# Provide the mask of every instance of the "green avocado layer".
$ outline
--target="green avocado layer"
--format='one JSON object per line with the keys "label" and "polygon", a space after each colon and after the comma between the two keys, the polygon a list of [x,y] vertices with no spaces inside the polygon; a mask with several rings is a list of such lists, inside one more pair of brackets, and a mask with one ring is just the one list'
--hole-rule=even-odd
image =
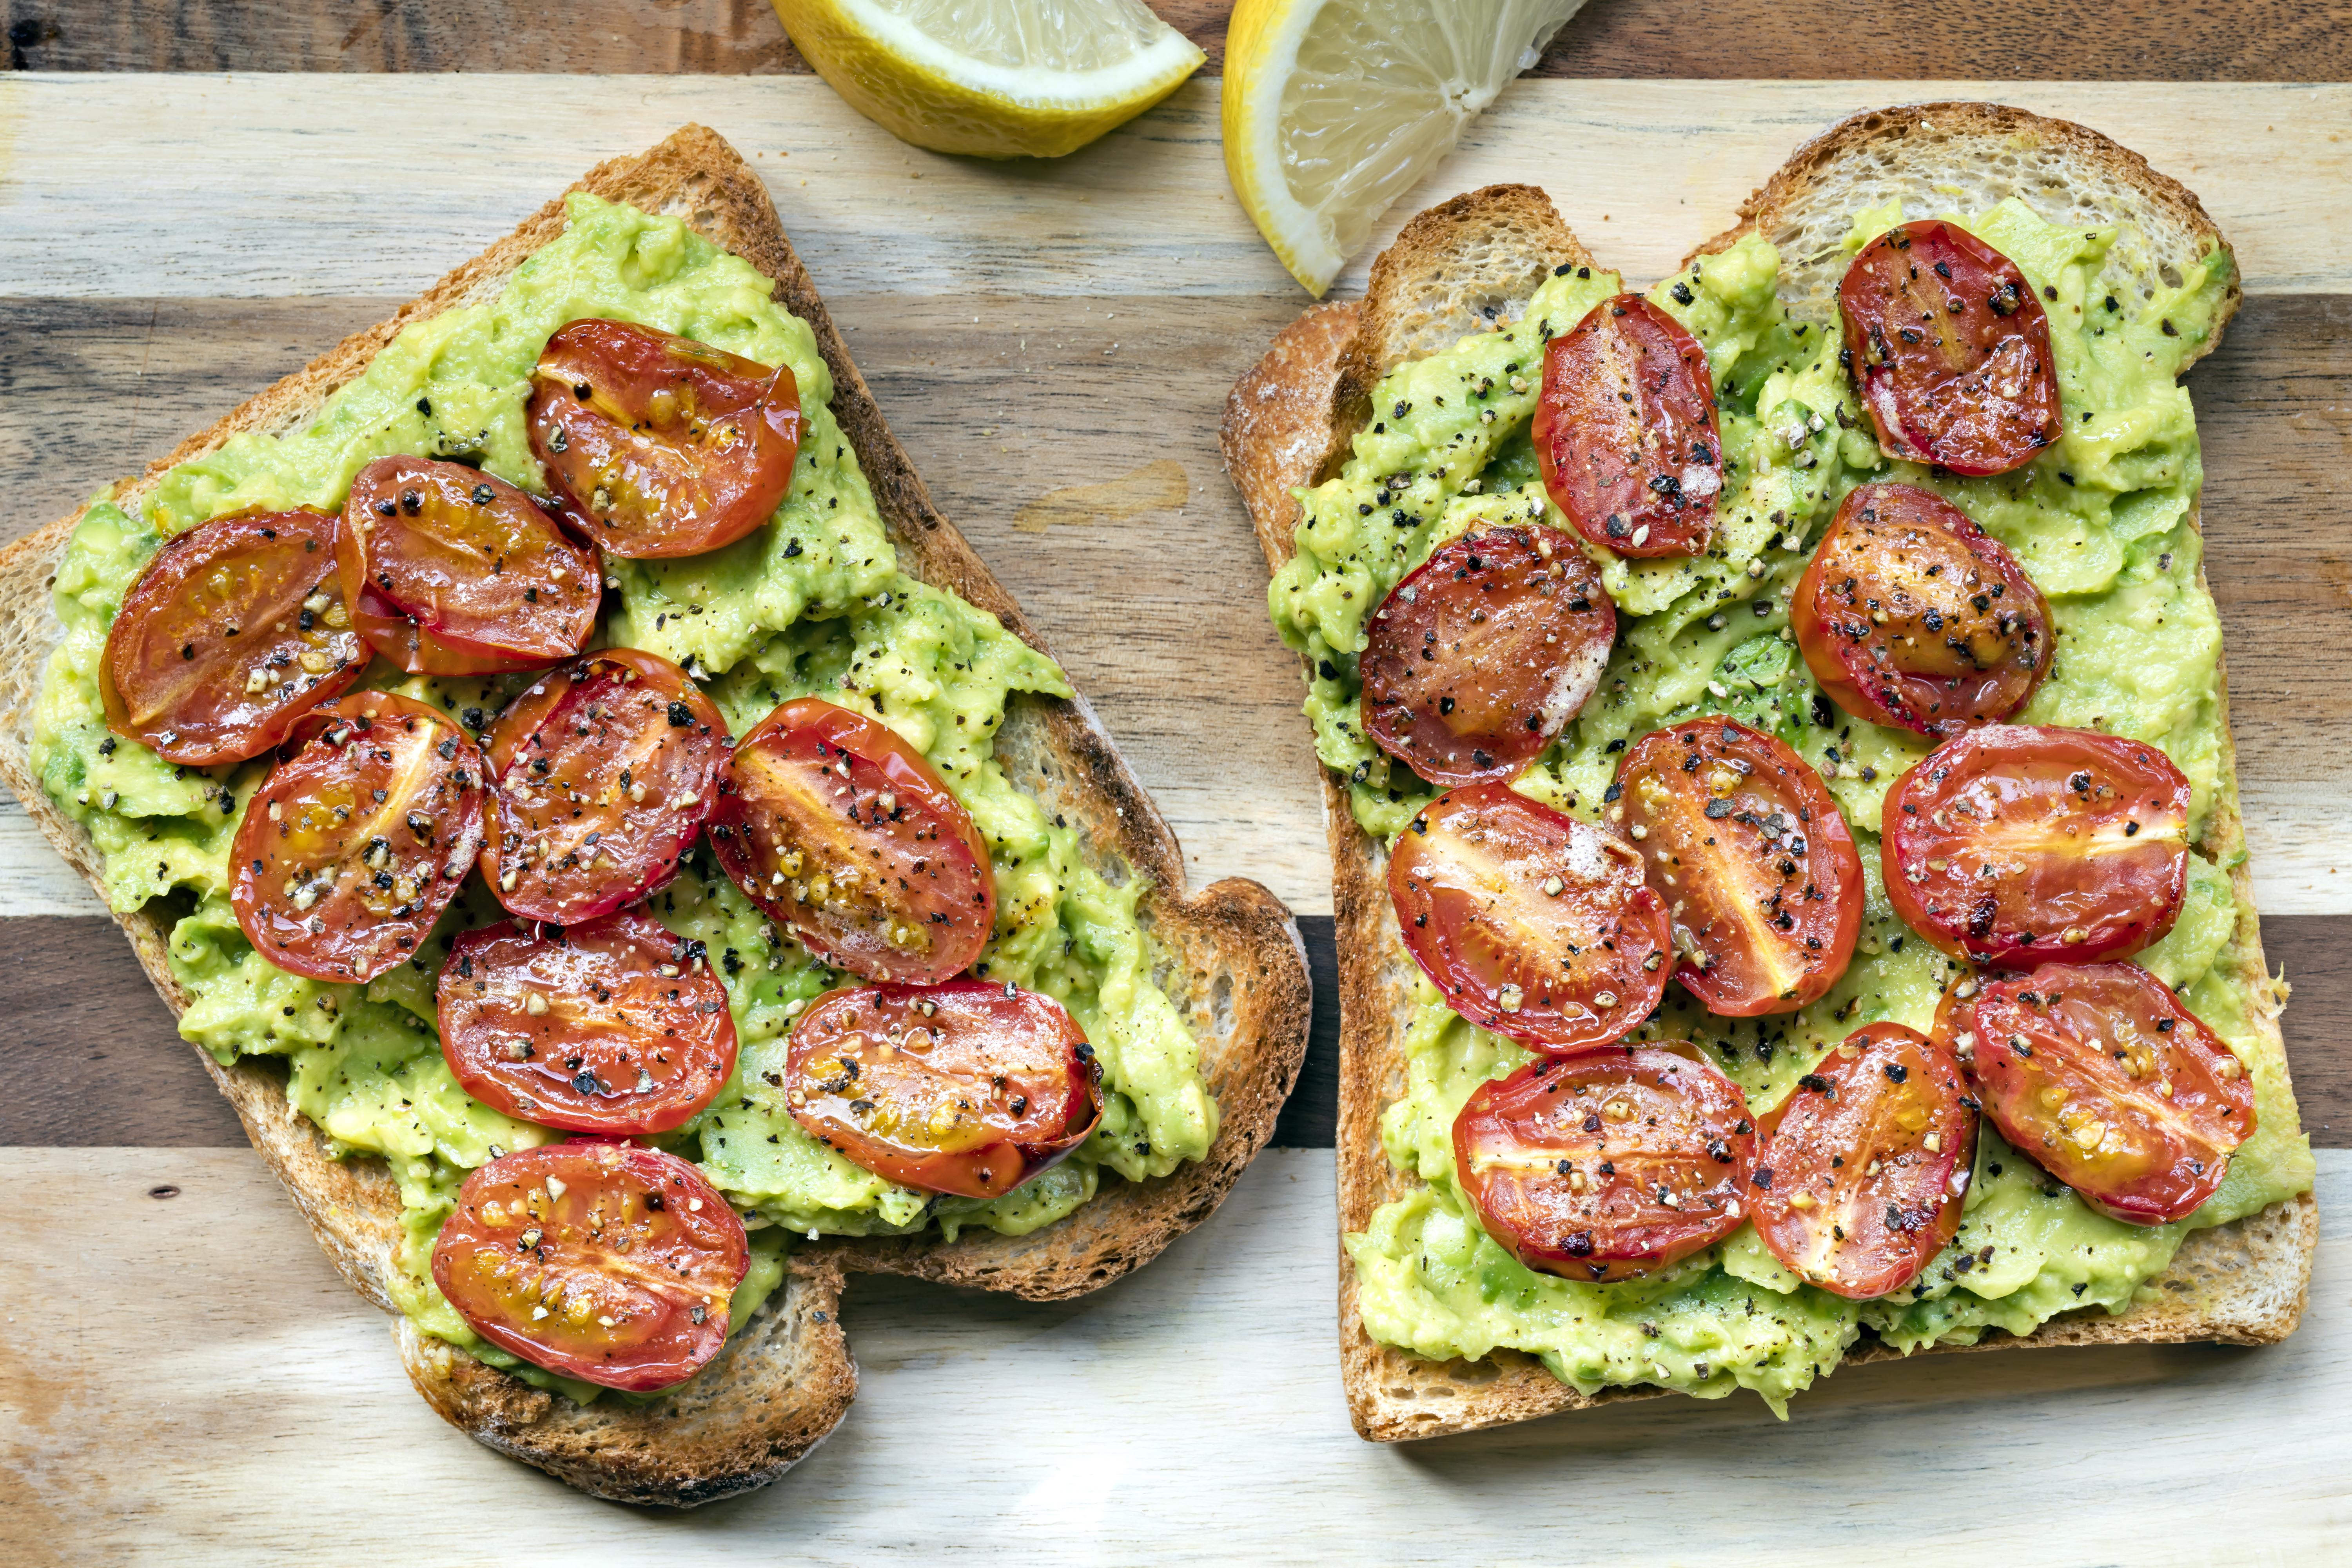
{"label": "green avocado layer", "polygon": [[[782,1278],[784,1237],[986,1228],[1018,1236],[1066,1215],[1094,1194],[1103,1169],[1142,1180],[1205,1156],[1219,1125],[1192,1036],[1152,976],[1153,952],[1135,913],[1142,879],[1113,887],[1084,861],[1076,834],[1005,777],[992,747],[1014,693],[1071,694],[1061,670],[980,608],[901,573],[858,461],[828,407],[834,384],[809,326],[771,300],[772,281],[672,220],[580,195],[570,199],[567,231],[520,266],[496,300],[409,325],[300,433],[278,438],[244,435],[172,471],[135,507],[101,499],[89,509],[59,563],[54,601],[65,635],[47,670],[36,716],[32,763],[46,792],[104,851],[109,902],[126,912],[160,899],[173,914],[170,963],[194,998],[180,1030],[221,1060],[268,1056],[283,1061],[289,1100],[344,1153],[383,1154],[401,1184],[409,1244],[393,1292],[419,1326],[493,1363],[556,1384],[477,1339],[431,1283],[429,1252],[467,1173],[500,1152],[561,1136],[507,1117],[467,1097],[444,1062],[436,1030],[435,986],[448,936],[503,916],[475,878],[420,956],[362,987],[289,976],[250,950],[227,903],[229,842],[268,763],[182,769],[107,732],[95,675],[121,599],[165,538],[236,510],[340,506],[358,468],[388,452],[461,458],[544,494],[522,425],[530,373],[548,335],[584,316],[628,320],[793,371],[807,426],[790,494],[770,524],[730,547],[682,560],[606,563],[620,599],[604,640],[655,651],[688,667],[740,735],[790,697],[814,695],[872,714],[921,750],[971,813],[993,856],[999,921],[976,972],[1052,994],[1068,1007],[1097,1051],[1107,1106],[1097,1132],[1061,1165],[993,1203],[934,1196],[877,1177],[808,1136],[785,1110],[780,1080],[791,1019],[821,993],[853,981],[772,928],[698,847],[651,910],[680,935],[703,942],[728,990],[741,1050],[735,1077],[708,1111],[661,1142],[698,1163],[753,1227],[754,1267],[735,1299],[737,1326]],[[367,683],[424,699],[480,731],[527,679],[407,679],[378,660]]]}
{"label": "green avocado layer", "polygon": [[[2235,803],[2221,705],[2220,619],[2198,576],[2202,545],[2192,521],[2202,475],[2193,415],[2177,374],[2211,333],[2234,264],[2218,248],[2179,280],[2101,279],[2117,230],[2059,228],[2013,201],[1959,221],[2016,261],[2045,300],[2064,408],[2064,436],[2028,467],[1997,479],[1964,479],[1885,459],[1840,363],[1837,325],[1790,320],[1778,296],[1779,254],[1753,235],[1660,283],[1648,293],[1706,348],[1717,389],[1726,476],[1714,542],[1705,557],[1625,562],[1598,557],[1619,611],[1619,640],[1597,696],[1515,788],[1594,821],[1622,750],[1647,731],[1703,714],[1726,713],[1778,736],[1818,766],[1854,832],[1867,876],[1866,923],[1851,968],[1827,997],[1793,1016],[1734,1021],[1707,1015],[1677,986],[1635,1038],[1696,1040],[1764,1113],[1852,1029],[1886,1019],[1926,1030],[1957,968],[1895,919],[1879,881],[1877,842],[1883,793],[1930,747],[1926,738],[1844,716],[1821,695],[1788,630],[1787,601],[1836,504],[1856,484],[1891,479],[1939,491],[2012,552],[2050,600],[2058,634],[2053,668],[2019,721],[2101,729],[2160,745],[2193,783],[2191,839]],[[1395,1168],[1426,1184],[1349,1237],[1365,1328],[1375,1339],[1439,1359],[1520,1348],[1580,1391],[1644,1383],[1711,1397],[1752,1387],[1775,1408],[1835,1364],[1864,1327],[1902,1349],[1973,1342],[1990,1327],[2024,1334],[2056,1312],[2094,1304],[2121,1312],[2194,1229],[2227,1222],[2310,1188],[2313,1166],[2279,1054],[2253,1015],[2277,1003],[2267,983],[2248,986],[2239,941],[2255,929],[2223,866],[2192,854],[2189,901],[2172,932],[2141,955],[2248,1064],[2260,1120],[2214,1199],[2177,1225],[2134,1227],[2100,1215],[1985,1129],[1960,1235],[1904,1292],[1860,1304],[1801,1285],[1760,1247],[1753,1227],[1639,1282],[1584,1285],[1528,1269],[1484,1232],[1454,1181],[1450,1126],[1476,1084],[1516,1069],[1530,1053],[1457,1017],[1425,984],[1406,1043],[1407,1090],[1384,1114],[1382,1141]],[[1546,342],[1622,286],[1614,275],[1578,270],[1546,280],[1519,321],[1391,372],[1339,476],[1303,492],[1297,554],[1269,584],[1269,607],[1280,635],[1310,660],[1308,713],[1321,761],[1346,780],[1358,823],[1390,840],[1436,792],[1376,749],[1360,730],[1358,663],[1368,616],[1408,570],[1476,522],[1517,517],[1570,531],[1538,479],[1528,432]],[[1856,218],[1852,249],[1902,219],[1893,205]]]}

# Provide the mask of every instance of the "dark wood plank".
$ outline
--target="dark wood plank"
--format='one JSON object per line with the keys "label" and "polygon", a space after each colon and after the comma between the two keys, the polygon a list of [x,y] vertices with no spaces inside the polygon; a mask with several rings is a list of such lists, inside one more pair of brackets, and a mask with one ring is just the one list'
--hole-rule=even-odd
{"label": "dark wood plank", "polygon": [[[2352,76],[2352,31],[2346,5],[2323,0],[2252,0],[2239,5],[2158,6],[2146,1],[2056,0],[2003,7],[1925,7],[1898,0],[1722,0],[1704,9],[1627,0],[1594,0],[1563,29],[1533,74],[1570,78],[1986,79],[2341,80]],[[5,0],[12,68],[46,70],[653,72],[772,74],[808,70],[764,0],[182,0],[125,6],[102,0]],[[1154,9],[1210,53],[1205,73],[1220,72],[1231,0],[1153,0]]]}

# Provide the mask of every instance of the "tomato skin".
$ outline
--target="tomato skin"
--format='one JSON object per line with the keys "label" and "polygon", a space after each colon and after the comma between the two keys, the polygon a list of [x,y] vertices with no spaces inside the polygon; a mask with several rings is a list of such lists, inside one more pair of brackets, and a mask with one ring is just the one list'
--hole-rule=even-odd
{"label": "tomato skin", "polygon": [[485,880],[509,910],[524,919],[570,926],[639,900],[667,883],[718,802],[717,784],[732,745],[722,717],[681,668],[655,654],[614,647],[589,654],[541,679],[508,705],[491,731],[486,750],[494,782],[480,868]]}
{"label": "tomato skin", "polygon": [[445,1058],[467,1094],[511,1116],[549,1127],[619,1135],[656,1134],[679,1126],[711,1103],[734,1068],[738,1041],[725,991],[695,944],[676,936],[641,908],[611,913],[567,930],[538,933],[511,921],[464,932],[453,943],[437,984],[437,1017]]}
{"label": "tomato skin", "polygon": [[134,582],[110,629],[99,682],[110,730],[174,763],[200,767],[257,756],[280,742],[305,712],[342,694],[362,678],[371,654],[352,626],[334,561],[334,515],[313,510],[219,516],[166,542]]}
{"label": "tomato skin", "polygon": [[1498,784],[1452,791],[1428,805],[1391,847],[1388,886],[1407,948],[1456,1014],[1539,1051],[1566,1052],[1607,1045],[1636,1028],[1662,997],[1673,954],[1664,907],[1646,885],[1640,854],[1605,830],[1528,799]]}
{"label": "tomato skin", "polygon": [[[824,961],[868,979],[918,984],[946,981],[976,963],[993,928],[996,894],[989,852],[968,812],[918,751],[878,721],[816,698],[802,698],[782,705],[738,743],[709,823],[710,841],[722,867],[743,892]],[[844,868],[861,879],[845,894]]]}
{"label": "tomato skin", "polygon": [[241,928],[257,953],[287,973],[329,981],[363,983],[414,954],[460,888],[480,847],[485,801],[484,766],[478,750],[455,721],[420,701],[383,692],[362,691],[305,714],[279,750],[281,761],[248,802],[233,843],[231,900]]}
{"label": "tomato skin", "polygon": [[[1474,1089],[1454,1124],[1458,1182],[1489,1235],[1532,1269],[1591,1282],[1643,1277],[1726,1237],[1744,1221],[1755,1153],[1752,1124],[1739,1089],[1714,1068],[1673,1049],[1645,1046],[1629,1050],[1612,1047],[1537,1060]],[[1655,1196],[1661,1184],[1677,1200],[1671,1207]]]}
{"label": "tomato skin", "polygon": [[1711,716],[1654,731],[1630,748],[1621,763],[1609,816],[1638,842],[1648,864],[1649,885],[1674,918],[1675,949],[1682,954],[1675,977],[1711,1012],[1732,1017],[1793,1012],[1824,994],[1846,969],[1860,929],[1864,882],[1858,852],[1836,804],[1813,771],[1780,740],[1724,717]]}
{"label": "tomato skin", "polygon": [[491,475],[461,464],[389,455],[372,461],[355,477],[337,534],[338,563],[355,623],[376,651],[409,674],[464,675],[526,669],[571,656],[592,636],[603,597],[598,559],[525,492]]}
{"label": "tomato skin", "polygon": [[1722,482],[1722,455],[1711,372],[1704,349],[1673,317],[1641,296],[1623,294],[1597,305],[1575,328],[1548,344],[1532,434],[1544,484],[1555,505],[1589,541],[1622,557],[1702,554],[1708,544]]}
{"label": "tomato skin", "polygon": [[681,337],[614,321],[592,319],[573,321],[551,337],[535,368],[526,418],[532,448],[579,523],[606,552],[633,559],[699,554],[732,542],[766,523],[789,491],[803,425],[795,379],[789,366],[769,367]]}
{"label": "tomato skin", "polygon": [[1846,497],[1790,601],[1790,626],[1808,665],[1825,693],[1849,712],[1881,724],[1946,737],[2011,717],[2026,704],[2051,668],[2054,649],[2053,621],[2046,600],[2011,553],[1955,507],[1918,487],[1889,483],[1861,486]]}
{"label": "tomato skin", "polygon": [[1050,996],[973,979],[930,986],[883,984],[835,991],[819,999],[793,1029],[787,1068],[787,1103],[795,1120],[814,1136],[862,1167],[909,1187],[982,1199],[999,1198],[1066,1156],[1090,1135],[1100,1115],[1099,1067],[1075,1020]]}
{"label": "tomato skin", "polygon": [[1424,778],[1446,787],[1508,779],[1538,757],[1593,692],[1607,664],[1615,631],[1615,608],[1596,570],[1574,539],[1538,523],[1484,527],[1444,544],[1402,581],[1371,618],[1361,662],[1365,731],[1378,745]]}
{"label": "tomato skin", "polygon": [[1856,1031],[1826,1055],[1762,1125],[1764,1140],[1756,1155],[1754,1210],[1760,1240],[1779,1261],[1811,1284],[1850,1300],[1871,1300],[1907,1285],[1957,1234],[1973,1164],[1979,1118],[1962,1068],[1948,1047],[1901,1025],[1882,1022]]}
{"label": "tomato skin", "polygon": [[1982,963],[2020,969],[2047,956],[2084,964],[2136,953],[2170,931],[2185,901],[2191,784],[2160,748],[2094,731],[2004,725],[1981,728],[1945,743],[1906,773],[1887,795],[1883,820],[1888,899],[1904,922],[1942,951]]}
{"label": "tomato skin", "polygon": [[2020,468],[2059,437],[2060,400],[2046,316],[2031,285],[2014,263],[1968,231],[1945,220],[1923,220],[1895,226],[1862,247],[1841,284],[1839,300],[1845,341],[1885,455],[1972,475],[1999,475]]}
{"label": "tomato skin", "polygon": [[679,1384],[717,1355],[727,1339],[731,1293],[749,1268],[748,1243],[741,1220],[694,1164],[667,1153],[620,1142],[575,1141],[509,1152],[471,1173],[460,1190],[457,1208],[444,1224],[433,1253],[434,1280],[449,1302],[483,1338],[540,1367],[608,1388],[643,1393]]}
{"label": "tomato skin", "polygon": [[2252,1082],[2237,1057],[2158,979],[2134,963],[2046,963],[2029,973],[1989,980],[1956,1016],[1984,1110],[2011,1143],[2110,1217],[2131,1224],[2165,1224],[2193,1212],[2219,1189],[2231,1155],[2258,1125]]}

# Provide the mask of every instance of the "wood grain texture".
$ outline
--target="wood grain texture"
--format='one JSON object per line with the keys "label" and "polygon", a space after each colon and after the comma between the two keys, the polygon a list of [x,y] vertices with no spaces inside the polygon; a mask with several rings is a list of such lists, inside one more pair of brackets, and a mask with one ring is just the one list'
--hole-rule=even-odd
{"label": "wood grain texture", "polygon": [[[373,1540],[399,1563],[616,1562],[656,1564],[1002,1561],[1029,1563],[1606,1561],[1623,1563],[2126,1563],[2143,1565],[2340,1561],[2346,1539],[2344,1369],[2352,1352],[2352,1243],[2322,1240],[2305,1326],[2276,1348],[2128,1347],[1954,1358],[1839,1370],[1776,1422],[1757,1400],[1659,1399],[1402,1449],[1363,1445],[1346,1426],[1329,1329],[1334,1280],[1329,1155],[1276,1151],[1260,1159],[1216,1216],[1144,1271],[1078,1302],[1042,1306],[884,1279],[853,1279],[841,1315],[863,1366],[859,1398],[833,1438],[772,1489],[680,1517],[605,1507],[481,1451],[430,1415],[399,1375],[384,1319],[341,1286],[257,1158],[233,1150],[0,1151],[0,1181],[17,1195],[0,1275],[0,1559],[27,1568],[102,1562],[307,1565]],[[2352,1154],[2320,1157],[2322,1205],[2352,1203]],[[1011,1455],[992,1412],[1036,1412]]]}
{"label": "wood grain texture", "polygon": [[[23,1070],[0,1102],[0,1146],[75,1147],[127,1144],[153,1147],[238,1148],[247,1144],[243,1130],[204,1073],[110,921],[103,917],[52,918],[0,919],[0,1009]],[[2294,987],[2283,1026],[2303,1122],[2315,1147],[2352,1148],[2352,917],[2284,917],[2264,922],[2267,955]],[[1299,921],[1317,994],[1307,1060],[1272,1139],[1276,1147],[1329,1149],[1334,1145],[1338,1099],[1339,987],[1331,918],[1311,915]]]}
{"label": "wood grain texture", "polygon": [[[1892,79],[1968,76],[2158,80],[2326,80],[2352,77],[2352,31],[2345,6],[2322,0],[2253,0],[2250,5],[2175,6],[2064,0],[1989,10],[1920,6],[1899,0],[1718,0],[1701,14],[1657,0],[1594,0],[1559,33],[1530,75],[1557,78],[1856,77]],[[92,0],[7,0],[11,68],[55,71],[480,71],[793,74],[809,70],[764,0],[361,0],[331,6],[314,0],[188,0],[126,6]],[[1220,72],[1231,0],[1151,0],[1152,9],[1209,53],[1204,73]]]}
{"label": "wood grain texture", "polygon": [[[829,297],[880,405],[939,500],[1052,640],[1179,834],[1196,886],[1227,874],[1255,877],[1302,913],[1330,909],[1328,864],[1295,664],[1269,629],[1246,518],[1219,467],[1211,410],[1294,308],[1290,300],[1113,292],[1086,300],[996,295]],[[2209,572],[2223,611],[2258,902],[2266,914],[2352,913],[2352,805],[2322,738],[2352,723],[2352,300],[2347,296],[2251,296],[2221,351],[2191,374],[2208,473]],[[142,300],[0,299],[0,540],[64,513],[101,479],[137,468],[338,335],[382,316],[389,302],[357,298],[206,301],[168,297]],[[0,819],[0,898],[20,887],[40,912],[98,912],[68,878],[51,877],[65,902],[50,902],[37,879],[55,863]],[[1138,568],[1161,560],[1184,562],[1181,572]]]}

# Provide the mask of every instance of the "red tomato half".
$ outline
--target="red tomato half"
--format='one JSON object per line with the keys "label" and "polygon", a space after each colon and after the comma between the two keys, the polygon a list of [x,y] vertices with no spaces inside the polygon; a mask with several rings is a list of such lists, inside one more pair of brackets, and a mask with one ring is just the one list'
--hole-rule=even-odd
{"label": "red tomato half", "polygon": [[1791,626],[1809,667],[1826,693],[1848,711],[1874,722],[1942,737],[2007,718],[2023,707],[2050,668],[2054,646],[2049,605],[2011,555],[1961,512],[1929,491],[1906,485],[1878,483],[1850,491],[1790,601]]}
{"label": "red tomato half", "polygon": [[2157,978],[2135,964],[2045,964],[2028,974],[1988,982],[1955,1017],[1967,1030],[1973,1051],[1970,1067],[1984,1109],[2011,1144],[2111,1217],[2137,1224],[2164,1224],[2188,1215],[2219,1190],[2231,1153],[2254,1131],[2257,1121],[2252,1082],[2237,1057]]}
{"label": "red tomato half", "polygon": [[560,1375],[630,1392],[654,1391],[682,1382],[718,1354],[727,1338],[731,1294],[748,1269],[748,1245],[740,1218],[692,1163],[669,1154],[625,1143],[595,1142],[548,1145],[509,1153],[471,1173],[461,1188],[457,1209],[444,1224],[433,1253],[434,1279],[448,1301],[485,1340]]}
{"label": "red tomato half", "polygon": [[1372,617],[1361,659],[1364,723],[1371,740],[1424,778],[1446,786],[1508,779],[1535,759],[1591,696],[1608,662],[1615,630],[1614,606],[1589,558],[1570,537],[1539,524],[1506,524],[1481,529],[1446,543],[1399,584]]}
{"label": "red tomato half", "polygon": [[1666,911],[1644,883],[1640,854],[1609,833],[1494,784],[1452,791],[1426,807],[1391,848],[1387,880],[1407,948],[1461,1016],[1543,1051],[1570,1051],[1613,1042],[1639,1026],[1662,997],[1671,957]]}
{"label": "red tomato half", "polygon": [[1753,1131],[1740,1090],[1715,1068],[1669,1049],[1645,1047],[1629,1051],[1611,1048],[1538,1060],[1474,1090],[1453,1126],[1458,1179],[1487,1233],[1531,1268],[1586,1282],[1634,1278],[1664,1267],[1727,1237],[1743,1222],[1754,1151]]}
{"label": "red tomato half", "polygon": [[526,416],[533,450],[581,525],[608,552],[628,558],[692,555],[732,542],[766,523],[788,493],[803,429],[796,383],[789,367],[770,368],[681,337],[614,321],[575,321],[551,337],[536,366]]}
{"label": "red tomato half", "polygon": [[1838,295],[1847,350],[1886,455],[1976,475],[2008,473],[2026,463],[2059,436],[2060,399],[2043,305],[2015,264],[1965,229],[1943,220],[1924,220],[1896,226],[1864,247],[1846,273]]}
{"label": "red tomato half", "polygon": [[456,721],[421,701],[364,690],[303,716],[281,750],[281,760],[247,805],[233,844],[232,906],[247,940],[268,962],[291,973],[337,982],[364,982],[412,956],[456,895],[481,845],[485,772],[478,750]]}
{"label": "red tomato half", "polygon": [[549,1127],[633,1136],[676,1129],[712,1101],[734,1068],[738,1042],[724,988],[709,969],[698,944],[676,936],[641,909],[614,912],[578,926],[537,935],[511,921],[458,935],[439,977],[436,1011],[445,1058],[467,1094],[511,1116]]}
{"label": "red tomato half", "polygon": [[1647,861],[1649,884],[1672,915],[1680,963],[1675,976],[1710,1012],[1745,1017],[1795,1011],[1824,994],[1846,969],[1860,927],[1864,885],[1860,861],[1848,826],[1817,774],[1780,741],[1724,717],[1707,717],[1652,732],[1628,751],[1620,766],[1610,815],[1638,844]]}
{"label": "red tomato half", "polygon": [[1720,445],[1710,370],[1704,349],[1673,317],[1638,295],[1625,294],[1601,302],[1573,329],[1548,344],[1532,434],[1540,470],[1550,499],[1589,540],[1621,557],[1701,554],[1708,542],[1722,482]]}
{"label": "red tomato half", "polygon": [[667,882],[718,800],[717,784],[731,746],[722,717],[680,668],[656,655],[626,647],[597,651],[541,679],[501,713],[486,749],[495,784],[480,868],[506,908],[526,920],[572,925],[638,900]]}
{"label": "red tomato half", "polygon": [[782,704],[738,744],[709,826],[713,847],[728,874],[751,899],[825,962],[871,979],[926,984],[951,978],[976,962],[992,931],[996,894],[989,852],[969,814],[915,748],[877,721],[813,697]]}
{"label": "red tomato half", "polygon": [[304,712],[343,693],[362,677],[371,655],[352,626],[336,568],[332,514],[301,510],[274,513],[240,513],[212,520],[163,543],[128,594],[109,633],[100,684],[110,729],[175,763],[200,767],[252,757],[280,742]]}
{"label": "red tomato half", "polygon": [[492,476],[460,464],[394,455],[371,461],[354,480],[336,539],[340,571],[359,628],[378,652],[407,673],[462,675],[528,668],[576,654],[593,633],[603,596],[594,551],[577,542],[526,493]]}
{"label": "red tomato half", "polygon": [[1763,1124],[1765,1141],[1756,1156],[1754,1207],[1759,1237],[1775,1258],[1809,1282],[1853,1300],[1885,1296],[1907,1284],[1950,1242],[1961,1220],[1979,1121],[1960,1066],[1948,1048],[1897,1024],[1876,1024],[1856,1031],[1822,1058]]}
{"label": "red tomato half", "polygon": [[2145,743],[2092,731],[2005,725],[1979,729],[1940,746],[1905,773],[1886,796],[1884,815],[1886,893],[1904,923],[1948,953],[2014,969],[2047,957],[2083,963],[2130,955],[2160,938],[2174,925],[2185,900],[2191,784],[2161,750]]}
{"label": "red tomato half", "polygon": [[813,1135],[864,1168],[907,1186],[981,1199],[1000,1197],[1063,1158],[1090,1134],[1099,1116],[1099,1068],[1077,1025],[1056,1001],[1040,994],[971,980],[925,987],[890,984],[836,991],[821,998],[793,1030],[786,1100],[795,1120]]}

